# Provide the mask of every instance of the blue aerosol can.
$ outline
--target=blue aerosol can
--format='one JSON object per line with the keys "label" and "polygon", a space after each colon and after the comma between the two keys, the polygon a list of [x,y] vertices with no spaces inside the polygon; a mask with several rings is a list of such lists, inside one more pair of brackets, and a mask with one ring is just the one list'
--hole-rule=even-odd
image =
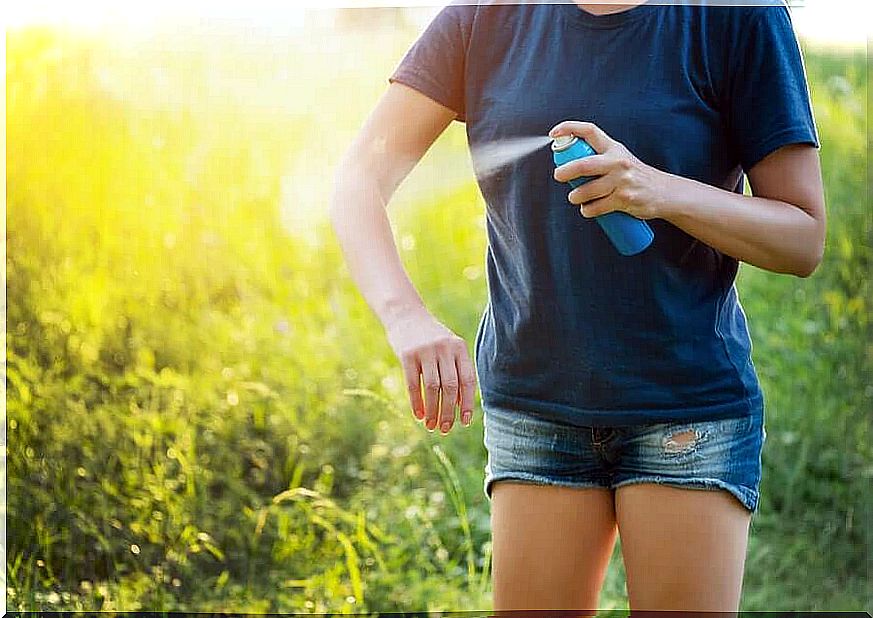
{"label": "blue aerosol can", "polygon": [[[623,211],[613,211],[594,218],[604,231],[611,242],[622,255],[628,256],[640,253],[650,245],[654,237],[654,233],[646,221],[635,217]],[[574,160],[597,154],[595,150],[583,139],[573,135],[556,137],[551,144],[555,165],[559,166]],[[583,176],[571,180],[566,183],[575,188],[595,178]]]}

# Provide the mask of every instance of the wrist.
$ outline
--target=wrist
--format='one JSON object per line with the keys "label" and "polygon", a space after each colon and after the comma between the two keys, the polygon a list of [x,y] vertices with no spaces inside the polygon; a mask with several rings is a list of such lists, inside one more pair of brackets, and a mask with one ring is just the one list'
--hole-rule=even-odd
{"label": "wrist", "polygon": [[426,307],[420,301],[403,299],[404,300],[393,299],[384,303],[378,314],[385,330],[390,330],[400,323],[413,319],[420,318],[430,315]]}
{"label": "wrist", "polygon": [[654,181],[651,183],[655,190],[651,205],[654,212],[654,217],[668,221],[672,221],[682,209],[680,203],[683,195],[683,191],[687,191],[687,188],[683,189],[683,179],[680,177],[660,170],[654,169]]}

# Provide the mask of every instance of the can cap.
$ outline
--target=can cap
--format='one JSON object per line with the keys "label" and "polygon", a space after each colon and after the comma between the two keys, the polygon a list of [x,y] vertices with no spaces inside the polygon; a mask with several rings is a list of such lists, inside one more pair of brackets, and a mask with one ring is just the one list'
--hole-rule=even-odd
{"label": "can cap", "polygon": [[553,139],[551,147],[553,151],[557,152],[565,150],[577,141],[578,137],[574,135],[564,135]]}

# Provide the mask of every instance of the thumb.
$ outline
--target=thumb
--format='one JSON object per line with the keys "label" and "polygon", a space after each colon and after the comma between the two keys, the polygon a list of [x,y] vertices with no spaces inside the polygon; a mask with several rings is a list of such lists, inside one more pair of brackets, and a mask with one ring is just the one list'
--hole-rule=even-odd
{"label": "thumb", "polygon": [[580,137],[590,144],[593,149],[598,153],[602,153],[610,148],[614,141],[601,129],[595,123],[579,121],[568,120],[555,125],[549,132],[549,136],[553,138],[563,135],[575,135]]}

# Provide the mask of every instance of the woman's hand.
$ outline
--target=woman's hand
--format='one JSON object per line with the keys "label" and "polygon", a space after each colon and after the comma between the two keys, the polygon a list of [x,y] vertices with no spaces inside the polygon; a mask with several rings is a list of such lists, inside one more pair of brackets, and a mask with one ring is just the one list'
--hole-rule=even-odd
{"label": "woman's hand", "polygon": [[566,163],[555,169],[554,178],[562,183],[581,176],[599,176],[594,179],[572,190],[568,196],[569,202],[580,207],[581,214],[586,217],[595,217],[618,209],[640,219],[649,219],[661,216],[661,208],[665,201],[668,175],[639,161],[624,145],[610,137],[593,123],[577,121],[564,121],[552,128],[549,134],[552,138],[564,135],[575,135],[584,138],[598,154]]}
{"label": "woman's hand", "polygon": [[[389,342],[402,364],[413,413],[418,420],[426,419],[426,426],[430,432],[439,424],[444,435],[451,429],[455,416],[455,406],[461,407],[461,421],[468,427],[471,423],[475,392],[476,375],[464,339],[452,332],[424,309],[417,309],[392,319],[386,326]],[[424,401],[422,401],[421,378],[424,382]]]}
{"label": "woman's hand", "polygon": [[615,210],[621,210],[641,219],[659,218],[667,221],[720,252],[763,269],[809,277],[823,258],[826,230],[826,218],[819,157],[816,147],[806,143],[785,145],[771,153],[747,171],[753,195],[749,196],[658,170],[639,161],[621,144],[611,138],[591,122],[564,121],[548,132],[551,137],[574,134],[584,138],[598,154],[564,164],[555,170],[554,179],[563,182],[581,176],[600,176],[569,192],[569,202],[580,205],[583,216],[594,217]]}

